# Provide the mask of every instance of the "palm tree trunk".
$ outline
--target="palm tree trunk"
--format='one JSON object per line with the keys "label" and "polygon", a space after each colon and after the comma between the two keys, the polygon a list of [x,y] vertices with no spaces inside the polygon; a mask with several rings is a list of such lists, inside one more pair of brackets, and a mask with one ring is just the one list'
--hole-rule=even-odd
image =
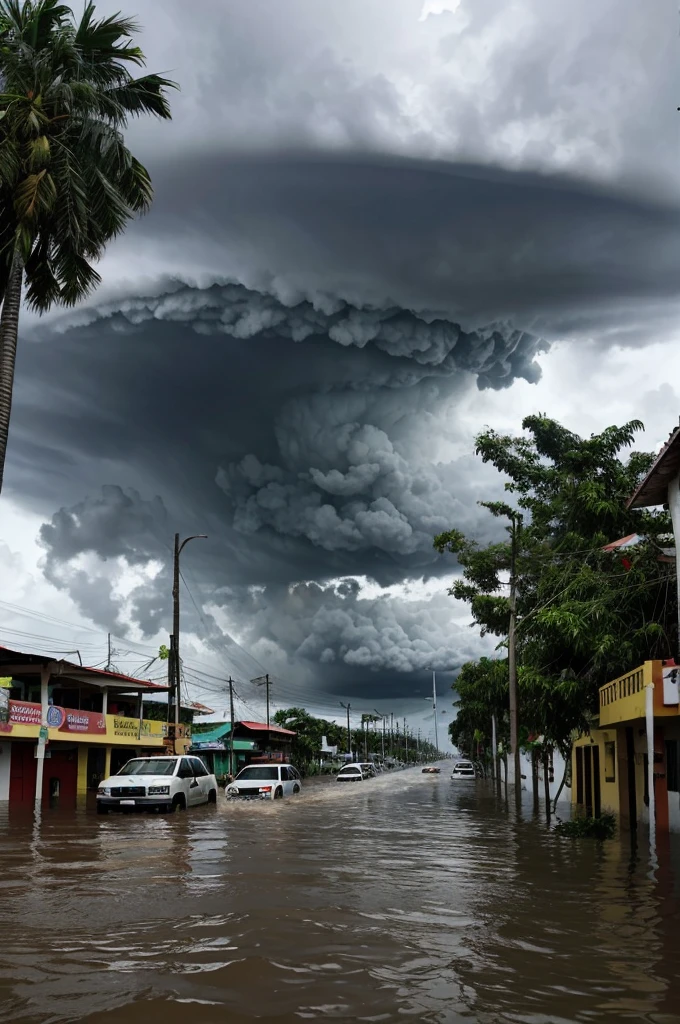
{"label": "palm tree trunk", "polygon": [[19,253],[15,251],[0,317],[0,493],[2,489],[12,401],[19,318],[23,280],[23,261]]}

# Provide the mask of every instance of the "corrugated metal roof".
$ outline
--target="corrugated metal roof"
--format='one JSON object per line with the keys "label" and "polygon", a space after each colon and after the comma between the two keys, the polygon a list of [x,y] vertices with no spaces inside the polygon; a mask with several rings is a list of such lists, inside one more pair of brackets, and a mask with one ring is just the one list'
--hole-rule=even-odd
{"label": "corrugated metal roof", "polygon": [[640,508],[661,505],[667,502],[668,483],[680,472],[680,426],[673,431],[647,474],[627,503],[628,508]]}
{"label": "corrugated metal roof", "polygon": [[265,723],[261,723],[246,721],[242,721],[236,724],[253,731],[264,731],[283,734],[293,736],[297,735],[295,732],[275,725],[268,725]]}

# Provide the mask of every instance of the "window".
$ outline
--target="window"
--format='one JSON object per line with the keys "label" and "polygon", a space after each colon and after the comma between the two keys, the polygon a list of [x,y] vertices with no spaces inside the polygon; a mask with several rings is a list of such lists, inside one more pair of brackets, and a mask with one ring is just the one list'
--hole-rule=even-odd
{"label": "window", "polygon": [[129,761],[121,768],[117,774],[121,776],[140,775],[172,775],[174,771],[176,762],[174,758],[155,758],[153,759],[136,759]]}
{"label": "window", "polygon": [[177,775],[180,778],[186,779],[194,777],[194,770],[188,758],[185,757],[181,759]]}
{"label": "window", "polygon": [[609,783],[615,782],[616,778],[616,742],[605,742],[604,747],[604,767],[605,781]]}
{"label": "window", "polygon": [[196,777],[205,777],[208,773],[205,767],[200,759],[194,757],[190,759],[193,770]]}
{"label": "window", "polygon": [[250,766],[243,769],[237,777],[237,781],[278,781],[278,768],[274,766]]}
{"label": "window", "polygon": [[678,752],[679,744],[677,740],[668,740],[666,743],[666,763],[667,787],[669,791],[676,792],[680,791],[679,764],[679,759]]}

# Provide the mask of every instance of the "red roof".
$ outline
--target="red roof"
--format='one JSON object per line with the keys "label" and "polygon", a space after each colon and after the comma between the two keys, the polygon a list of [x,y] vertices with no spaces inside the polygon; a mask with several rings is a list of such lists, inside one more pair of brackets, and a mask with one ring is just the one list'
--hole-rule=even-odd
{"label": "red roof", "polygon": [[33,658],[40,662],[56,662],[63,665],[69,670],[82,674],[91,674],[117,680],[121,682],[133,684],[137,688],[153,689],[166,692],[168,689],[167,685],[159,684],[129,676],[125,674],[108,670],[90,667],[69,662],[58,656],[45,655],[32,652],[23,652],[0,645],[0,650],[14,657],[21,658]]}
{"label": "red roof", "polygon": [[248,721],[242,721],[238,724],[248,729],[254,731],[265,731],[295,736],[295,732],[278,726]]}

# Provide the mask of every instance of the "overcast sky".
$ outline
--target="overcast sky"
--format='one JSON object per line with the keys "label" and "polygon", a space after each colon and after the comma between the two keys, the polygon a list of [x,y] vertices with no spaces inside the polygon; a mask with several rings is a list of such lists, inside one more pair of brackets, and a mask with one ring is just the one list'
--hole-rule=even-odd
{"label": "overcast sky", "polygon": [[639,446],[654,449],[678,421],[678,242],[678,5],[662,0],[651,10],[637,0],[515,0],[230,0],[200,0],[200,14],[183,0],[136,0],[149,67],[178,80],[173,122],[132,124],[127,139],[155,178],[155,208],[107,252],[99,293],[81,310],[23,319],[8,464],[0,507],[2,642],[64,652],[77,647],[89,664],[103,661],[110,631],[119,666],[139,669],[167,639],[170,617],[169,558],[173,532],[209,534],[183,554],[183,656],[192,694],[223,713],[225,675],[238,679],[241,712],[261,713],[261,694],[246,681],[269,670],[278,707],[303,703],[330,716],[348,699],[357,711],[394,711],[427,732],[431,670],[438,670],[441,724],[450,720],[451,676],[462,663],[492,649],[468,625],[467,611],[445,594],[453,566],[432,553],[432,535],[453,525],[484,540],[493,537],[476,501],[501,493],[502,481],[473,457],[473,437],[485,425],[516,433],[524,416],[542,410],[583,434],[635,417],[647,424]]}

